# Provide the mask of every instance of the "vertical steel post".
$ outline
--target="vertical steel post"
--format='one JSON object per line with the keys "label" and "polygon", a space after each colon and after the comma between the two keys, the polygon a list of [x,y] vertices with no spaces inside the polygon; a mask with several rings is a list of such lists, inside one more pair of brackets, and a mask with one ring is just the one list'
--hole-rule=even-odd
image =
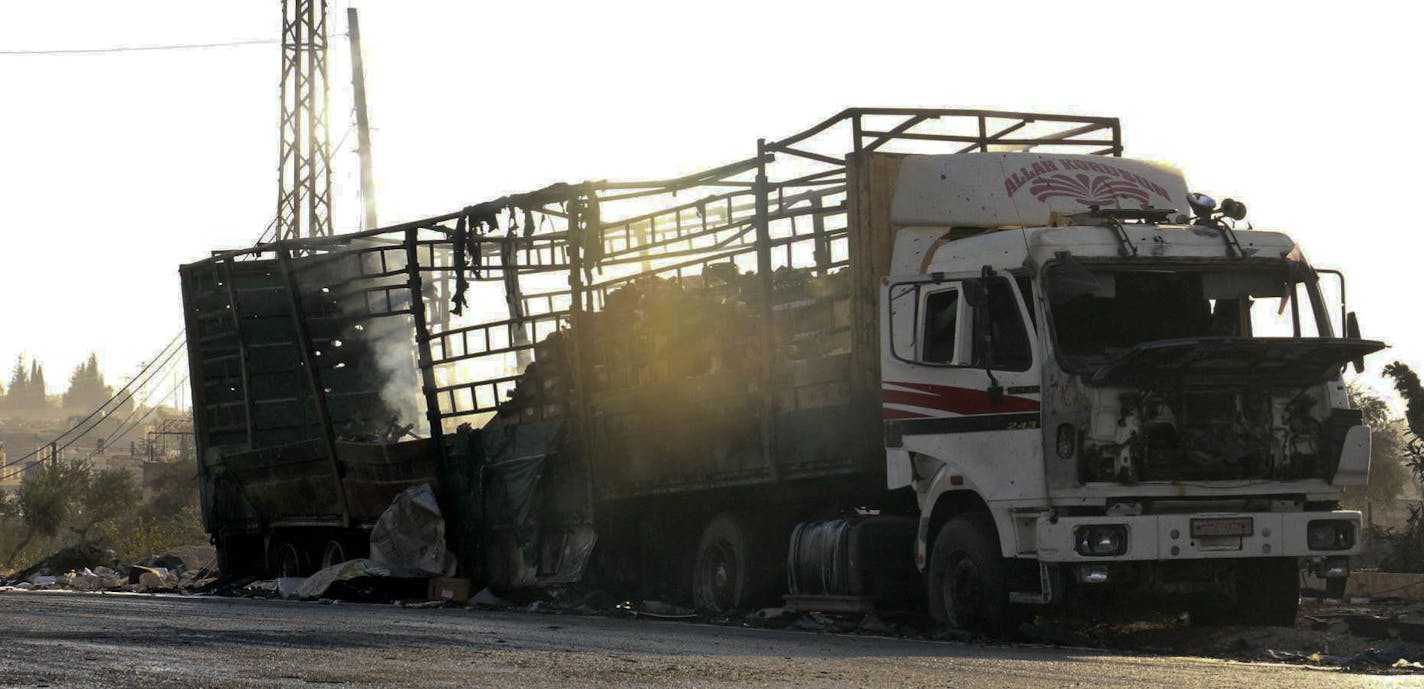
{"label": "vertical steel post", "polygon": [[813,251],[817,270],[820,275],[826,275],[832,260],[830,243],[825,231],[825,220],[822,214],[822,198],[818,195],[813,195],[809,198],[812,209],[813,241]]}
{"label": "vertical steel post", "polygon": [[410,310],[414,325],[418,364],[421,374],[422,393],[427,408],[426,413],[430,436],[440,449],[443,436],[442,421],[430,347],[430,335],[426,314],[423,291],[423,282],[419,269],[418,236],[419,228],[411,227],[405,233],[405,255],[411,303]]}
{"label": "vertical steel post", "polygon": [[774,386],[776,369],[776,342],[773,317],[773,290],[774,286],[769,219],[769,196],[770,187],[767,174],[765,139],[758,139],[757,146],[758,165],[753,187],[755,195],[755,219],[756,251],[759,291],[758,310],[762,324],[759,343],[762,350],[762,361],[760,407],[762,452],[773,482],[780,476],[775,454],[775,422],[778,410],[778,396]]}
{"label": "vertical steel post", "polygon": [[[585,309],[584,298],[582,243],[583,234],[580,225],[583,220],[581,210],[581,194],[576,186],[571,191],[567,203],[567,243],[571,303],[570,307],[569,378],[573,387],[572,393],[575,423],[579,449],[583,456],[585,468],[585,498],[588,517],[592,521],[594,510],[595,480],[592,431],[588,409],[583,360],[583,344],[586,340],[585,326],[583,317]],[[596,193],[590,186],[585,193],[591,195]]]}
{"label": "vertical steel post", "polygon": [[254,438],[254,407],[250,389],[251,379],[248,373],[248,356],[247,345],[243,335],[240,311],[233,279],[233,270],[234,260],[229,257],[222,262],[224,283],[229,304],[229,312],[237,341],[239,374],[242,380],[243,390],[244,416],[248,449],[255,449]]}
{"label": "vertical steel post", "polygon": [[378,226],[373,177],[371,146],[364,75],[363,56],[361,48],[359,22],[356,8],[351,7],[347,9],[348,33],[352,67],[352,80],[360,172],[360,189],[362,204],[362,229],[371,229]]}
{"label": "vertical steel post", "polygon": [[312,396],[318,423],[321,429],[321,438],[331,465],[343,526],[350,527],[351,519],[348,500],[344,486],[344,467],[335,450],[335,430],[331,421],[325,393],[313,352],[314,345],[306,320],[299,289],[299,284],[292,267],[291,251],[283,246],[276,250],[279,266],[288,294],[288,301],[301,360]]}

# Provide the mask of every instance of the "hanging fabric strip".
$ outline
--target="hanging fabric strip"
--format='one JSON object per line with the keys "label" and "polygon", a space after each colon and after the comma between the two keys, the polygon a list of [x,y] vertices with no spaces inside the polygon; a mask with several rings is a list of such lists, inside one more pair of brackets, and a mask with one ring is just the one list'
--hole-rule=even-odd
{"label": "hanging fabric strip", "polygon": [[468,287],[466,271],[467,217],[463,212],[458,218],[453,239],[453,264],[455,275],[455,290],[452,307],[450,313],[456,316],[462,315],[466,302],[466,291]]}

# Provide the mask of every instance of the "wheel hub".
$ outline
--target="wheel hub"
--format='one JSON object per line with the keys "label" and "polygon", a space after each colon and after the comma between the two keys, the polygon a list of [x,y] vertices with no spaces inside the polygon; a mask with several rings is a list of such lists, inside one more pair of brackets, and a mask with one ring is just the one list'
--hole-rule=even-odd
{"label": "wheel hub", "polygon": [[982,604],[983,590],[979,571],[973,560],[959,553],[942,580],[942,593],[946,608],[946,613],[951,623],[962,627],[977,619],[979,606]]}

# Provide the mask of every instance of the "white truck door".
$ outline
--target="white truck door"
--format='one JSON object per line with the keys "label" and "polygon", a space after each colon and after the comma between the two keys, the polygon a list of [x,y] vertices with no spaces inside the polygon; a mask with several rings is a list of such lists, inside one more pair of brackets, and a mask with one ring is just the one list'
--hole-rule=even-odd
{"label": "white truck door", "polygon": [[882,407],[888,438],[901,443],[901,452],[937,459],[957,472],[987,500],[1006,500],[1042,497],[1043,485],[1039,409],[1040,405],[1038,353],[1034,325],[1015,278],[1001,271],[991,276],[969,275],[949,276],[930,282],[892,282],[887,289],[888,334],[882,371]]}

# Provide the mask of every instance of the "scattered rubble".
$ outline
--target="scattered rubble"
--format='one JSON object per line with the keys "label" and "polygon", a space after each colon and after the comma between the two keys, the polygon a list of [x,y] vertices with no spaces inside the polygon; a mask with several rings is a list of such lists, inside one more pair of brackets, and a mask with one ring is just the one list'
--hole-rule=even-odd
{"label": "scattered rubble", "polygon": [[[611,615],[671,620],[689,620],[748,627],[983,643],[992,643],[968,633],[942,630],[920,614],[888,612],[854,613],[800,612],[783,606],[710,617],[662,600],[620,600],[603,591],[572,587],[552,590],[535,599],[485,588],[469,596],[469,580],[450,578],[451,558],[444,548],[421,546],[431,534],[443,534],[443,522],[427,486],[403,493],[383,515],[380,539],[373,534],[372,551],[398,563],[359,558],[331,566],[308,577],[222,581],[216,575],[213,549],[209,546],[190,546],[154,554],[128,565],[114,562],[113,553],[85,547],[67,548],[9,577],[0,591],[61,589],[86,592],[129,591],[241,596],[272,599],[395,603],[405,608],[462,607],[473,610],[519,609],[540,614]],[[1301,664],[1361,672],[1424,673],[1424,603],[1358,598],[1348,601],[1305,599],[1295,627],[1193,627],[1183,614],[1115,619],[1041,616],[1019,628],[1019,641],[1059,646]]]}
{"label": "scattered rubble", "polygon": [[131,564],[118,563],[112,551],[102,551],[91,546],[81,545],[63,549],[4,579],[0,590],[45,590],[58,589],[89,592],[117,591],[136,592],[193,592],[216,582],[218,577],[214,566],[215,556],[212,546],[188,546],[163,553],[153,554]]}
{"label": "scattered rubble", "polygon": [[278,579],[280,591],[282,582],[287,582],[291,595],[284,591],[281,597],[309,600],[328,598],[364,602],[385,602],[395,600],[424,600],[428,582],[432,575],[431,571],[415,568],[390,566],[371,559],[362,558],[340,563],[319,571],[309,577],[298,579]]}

